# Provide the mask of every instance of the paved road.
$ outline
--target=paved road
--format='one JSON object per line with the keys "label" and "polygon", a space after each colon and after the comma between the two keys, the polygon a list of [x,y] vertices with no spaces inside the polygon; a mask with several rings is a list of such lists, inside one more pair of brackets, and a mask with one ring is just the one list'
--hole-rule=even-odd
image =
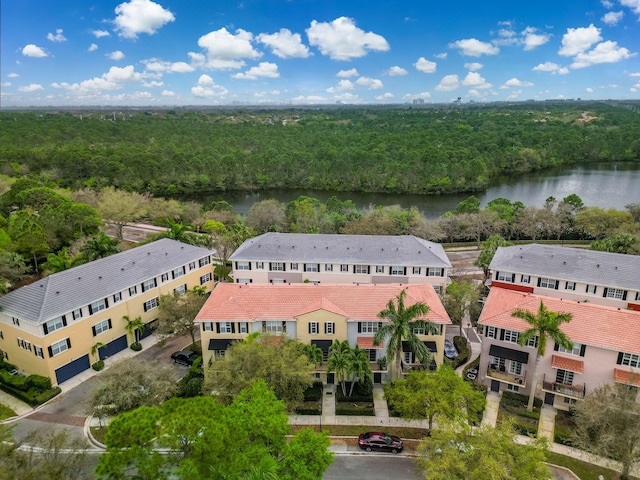
{"label": "paved road", "polygon": [[417,480],[422,478],[417,473],[415,459],[408,457],[395,456],[392,454],[385,454],[371,453],[360,455],[335,455],[333,464],[327,469],[323,476],[323,480],[342,480],[346,479],[353,480]]}

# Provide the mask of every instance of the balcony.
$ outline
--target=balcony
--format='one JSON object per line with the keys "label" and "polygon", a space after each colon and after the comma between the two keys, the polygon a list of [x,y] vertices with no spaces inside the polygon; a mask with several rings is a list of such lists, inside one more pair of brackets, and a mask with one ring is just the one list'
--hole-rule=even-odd
{"label": "balcony", "polygon": [[507,372],[504,367],[500,368],[490,365],[487,370],[487,376],[493,379],[498,380],[502,382],[512,384],[521,387],[526,387],[526,372],[524,369],[521,375],[518,375]]}
{"label": "balcony", "polygon": [[575,385],[571,385],[560,383],[554,382],[550,382],[543,379],[543,391],[549,392],[572,398],[583,399],[586,393],[586,386],[583,384]]}

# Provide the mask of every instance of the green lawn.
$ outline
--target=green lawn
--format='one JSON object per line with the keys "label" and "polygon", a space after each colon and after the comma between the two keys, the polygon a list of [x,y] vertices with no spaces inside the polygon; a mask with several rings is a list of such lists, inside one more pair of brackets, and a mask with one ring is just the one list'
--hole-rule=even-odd
{"label": "green lawn", "polygon": [[17,416],[17,413],[10,408],[2,404],[0,404],[0,420],[3,420],[12,417]]}
{"label": "green lawn", "polygon": [[[569,457],[559,454],[551,452],[548,452],[547,457],[547,462],[553,464],[562,466],[570,469],[580,478],[584,480],[599,478],[599,474],[603,476],[605,480],[618,480],[621,475],[617,472]],[[635,477],[629,477],[630,480],[639,480]]]}

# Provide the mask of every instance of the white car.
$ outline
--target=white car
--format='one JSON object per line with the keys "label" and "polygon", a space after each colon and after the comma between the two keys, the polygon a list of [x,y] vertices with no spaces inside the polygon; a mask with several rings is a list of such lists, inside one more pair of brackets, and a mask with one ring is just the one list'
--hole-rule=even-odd
{"label": "white car", "polygon": [[445,339],[444,348],[444,353],[447,358],[452,359],[456,358],[458,355],[458,353],[455,347],[452,342],[447,339]]}

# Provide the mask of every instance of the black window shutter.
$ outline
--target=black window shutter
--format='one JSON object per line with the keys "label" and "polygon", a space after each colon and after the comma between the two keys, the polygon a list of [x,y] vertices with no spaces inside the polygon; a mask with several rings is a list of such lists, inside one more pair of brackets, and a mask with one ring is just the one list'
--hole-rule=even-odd
{"label": "black window shutter", "polygon": [[370,274],[371,272],[371,266],[367,266],[367,274]]}
{"label": "black window shutter", "polygon": [[594,290],[593,293],[595,294],[597,291],[597,287],[594,286]]}
{"label": "black window shutter", "polygon": [[616,364],[620,365],[622,364],[623,356],[623,352],[619,352]]}
{"label": "black window shutter", "polygon": [[96,336],[97,335],[95,326],[90,327],[92,328],[92,332],[93,336]]}
{"label": "black window shutter", "polygon": [[357,328],[358,333],[361,333],[362,330],[362,326],[360,322],[358,322],[358,330]]}
{"label": "black window shutter", "polygon": [[588,294],[589,289],[589,285],[586,285],[585,292],[587,292]]}
{"label": "black window shutter", "polygon": [[354,265],[353,268],[353,273],[356,273],[356,265]]}
{"label": "black window shutter", "polygon": [[404,267],[403,271],[403,275],[406,275],[407,273],[407,267]]}
{"label": "black window shutter", "polygon": [[46,324],[47,323],[43,324],[43,330],[45,335],[46,335],[50,332],[48,332],[48,328]]}
{"label": "black window shutter", "polygon": [[623,295],[622,300],[625,301],[626,301],[627,297],[627,293],[629,293],[625,290],[624,292],[623,290]]}
{"label": "black window shutter", "polygon": [[231,323],[231,333],[235,333],[235,323]]}
{"label": "black window shutter", "polygon": [[273,263],[269,262],[269,269],[270,271],[273,270],[272,264]]}
{"label": "black window shutter", "polygon": [[248,262],[249,270],[253,269],[252,268],[251,263],[253,262]]}
{"label": "black window shutter", "polygon": [[283,262],[282,269],[282,271],[286,271],[286,263]]}
{"label": "black window shutter", "polygon": [[560,344],[556,343],[554,345],[554,351],[559,351],[559,345]]}
{"label": "black window shutter", "polygon": [[511,277],[511,282],[514,283],[515,283],[516,274],[514,272]]}
{"label": "black window shutter", "polygon": [[541,284],[541,278],[538,278],[537,285],[539,288]]}
{"label": "black window shutter", "polygon": [[108,321],[109,330],[110,329],[112,328],[112,324],[111,319],[106,320]]}
{"label": "black window shutter", "polygon": [[108,300],[106,297],[104,300],[105,308],[108,308],[109,305]]}
{"label": "black window shutter", "polygon": [[569,285],[569,282],[565,282],[565,289],[568,289]]}
{"label": "black window shutter", "polygon": [[504,329],[500,329],[500,340],[504,340],[505,332],[505,330]]}
{"label": "black window shutter", "polygon": [[445,268],[443,268],[445,267],[441,268],[440,272],[441,272],[440,276],[443,277],[444,277],[445,273]]}
{"label": "black window shutter", "polygon": [[91,315],[93,314],[93,310],[91,305],[88,305],[89,314]]}
{"label": "black window shutter", "polygon": [[496,271],[495,275],[495,279],[498,280],[500,273],[499,271]]}
{"label": "black window shutter", "polygon": [[311,325],[311,321],[308,325],[308,333],[311,334],[312,330]]}
{"label": "black window shutter", "polygon": [[558,290],[559,288],[559,280],[556,280],[555,283],[555,289]]}
{"label": "black window shutter", "polygon": [[236,260],[235,265],[236,271],[238,268],[238,263]]}
{"label": "black window shutter", "polygon": [[61,315],[63,316],[61,317],[63,326],[66,327],[67,325],[66,317],[65,315]]}
{"label": "black window shutter", "polygon": [[48,346],[47,349],[48,349],[48,353],[49,357],[53,357],[52,347],[50,346]]}
{"label": "black window shutter", "polygon": [[220,323],[216,323],[216,333],[220,333]]}
{"label": "black window shutter", "polygon": [[34,347],[33,352],[35,356],[38,356],[37,350],[35,346]]}
{"label": "black window shutter", "polygon": [[71,348],[71,345],[70,338],[68,338],[66,339],[67,347],[67,348]]}
{"label": "black window shutter", "polygon": [[606,297],[608,292],[608,288],[606,287],[604,288],[603,297]]}
{"label": "black window shutter", "polygon": [[586,346],[587,345],[583,344],[581,346],[580,352],[580,356],[583,357],[585,356]]}
{"label": "black window shutter", "polygon": [[147,312],[148,308],[147,302],[146,304],[145,302],[143,306],[144,312]]}
{"label": "black window shutter", "polygon": [[157,279],[155,278],[153,279],[154,285],[154,287],[157,287]]}

